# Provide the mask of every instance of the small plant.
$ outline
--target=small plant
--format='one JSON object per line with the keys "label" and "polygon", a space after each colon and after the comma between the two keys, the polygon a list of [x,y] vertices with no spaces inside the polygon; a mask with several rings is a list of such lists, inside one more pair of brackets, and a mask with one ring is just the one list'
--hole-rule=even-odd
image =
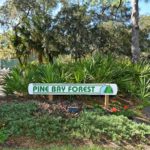
{"label": "small plant", "polygon": [[4,133],[6,132],[1,129],[0,130],[0,144],[2,144],[8,139],[9,135],[6,133]]}
{"label": "small plant", "polygon": [[8,94],[12,94],[16,91],[19,92],[24,91],[23,88],[25,85],[24,83],[23,85],[23,80],[21,70],[18,68],[14,68],[10,74],[9,74],[5,77],[4,88],[5,92]]}
{"label": "small plant", "polygon": [[61,77],[60,70],[58,65],[54,64],[55,65],[48,64],[46,65],[42,65],[38,68],[38,72],[37,74],[39,75],[38,79],[39,77],[39,82],[44,83],[60,83],[64,81],[61,79]]}
{"label": "small plant", "polygon": [[69,125],[72,132],[72,136],[78,138],[83,139],[81,138],[86,138],[98,141],[104,136],[116,142],[118,142],[122,140],[132,141],[132,138],[136,137],[138,141],[146,139],[143,136],[150,133],[150,127],[143,124],[137,124],[128,119],[128,118],[121,115],[118,116],[114,115],[107,116],[105,115],[102,116],[98,115],[94,115],[93,112],[83,112],[79,118],[72,120],[72,121]]}
{"label": "small plant", "polygon": [[150,78],[148,79],[147,79],[144,77],[140,77],[139,83],[139,87],[140,87],[138,91],[138,94],[139,96],[142,100],[147,99],[150,97]]}
{"label": "small plant", "polygon": [[119,101],[115,99],[116,100],[112,100],[112,103],[110,105],[110,110],[113,114],[118,115],[123,115],[130,118],[131,117],[132,117],[136,114],[131,110],[130,109],[128,105],[124,105],[119,102]]}

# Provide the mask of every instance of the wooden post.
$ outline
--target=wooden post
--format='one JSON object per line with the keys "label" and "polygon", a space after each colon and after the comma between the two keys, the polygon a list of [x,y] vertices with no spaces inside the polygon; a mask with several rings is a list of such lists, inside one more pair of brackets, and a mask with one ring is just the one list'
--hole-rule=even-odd
{"label": "wooden post", "polygon": [[48,99],[49,101],[53,101],[53,95],[48,95]]}
{"label": "wooden post", "polygon": [[104,104],[105,108],[108,108],[109,104],[109,95],[105,95],[105,103]]}

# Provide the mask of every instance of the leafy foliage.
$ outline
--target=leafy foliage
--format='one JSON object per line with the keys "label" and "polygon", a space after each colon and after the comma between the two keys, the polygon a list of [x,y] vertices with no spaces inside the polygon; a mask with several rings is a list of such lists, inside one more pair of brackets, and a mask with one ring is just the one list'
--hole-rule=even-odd
{"label": "leafy foliage", "polygon": [[0,113],[1,121],[4,121],[2,122],[7,124],[10,121],[14,121],[22,119],[31,117],[32,115],[32,113],[36,112],[38,104],[37,106],[37,103],[33,102],[29,101],[31,102],[21,103],[14,102],[12,103],[4,104],[1,106],[0,107],[0,111],[1,111]]}
{"label": "leafy foliage", "polygon": [[100,141],[104,136],[111,140],[115,141],[128,140],[126,141],[132,140],[136,137],[136,140],[140,141],[145,139],[145,135],[150,134],[150,127],[144,124],[137,124],[129,120],[123,116],[107,115],[100,109],[96,109],[96,111],[90,111],[86,110],[81,113],[78,117],[72,118],[67,119],[59,116],[55,116],[54,114],[49,115],[45,112],[38,113],[39,109],[38,110],[38,105],[34,102],[27,102],[23,103],[18,103],[2,104],[0,107],[0,112],[1,122],[3,125],[3,127],[0,127],[0,143],[4,142],[9,136],[20,136],[22,135],[36,138],[37,140],[52,141],[50,142],[59,141],[66,141],[74,139],[89,139],[95,141]]}
{"label": "leafy foliage", "polygon": [[[56,60],[54,58],[60,55],[68,54],[72,56],[75,60],[79,60],[89,54],[91,54],[95,51],[106,53],[114,53],[120,55],[131,56],[130,43],[131,36],[130,32],[131,28],[129,20],[130,16],[130,7],[129,2],[117,0],[112,2],[108,1],[92,1],[94,2],[86,1],[65,1],[67,0],[59,1],[54,0],[48,1],[42,0],[26,0],[24,3],[19,0],[8,0],[0,9],[0,15],[1,13],[0,22],[1,24],[10,28],[13,29],[11,33],[8,37],[9,41],[11,41],[11,48],[15,49],[16,55],[19,60],[20,64],[25,65],[28,63],[29,57],[32,57],[33,51],[40,64],[46,61],[52,63]],[[149,52],[149,27],[148,23],[146,23],[149,18],[149,16],[141,17],[140,25],[141,29],[140,34],[140,48],[144,51]]]}
{"label": "leafy foliage", "polygon": [[[101,136],[102,135],[107,135],[107,137],[115,141],[125,140],[132,140],[133,136],[134,137],[138,139],[142,139],[144,135],[145,134],[149,134],[150,130],[149,126],[146,127],[146,129],[144,124],[142,125],[135,124],[135,123],[127,119],[126,117],[122,116],[116,116],[112,115],[110,116],[106,116],[94,115],[94,113],[92,112],[83,112],[80,117],[81,118],[77,118],[77,120],[76,120],[70,124],[74,126],[72,133],[73,136],[81,138],[85,137],[90,139],[99,140],[99,139]],[[147,129],[148,133],[145,132]],[[140,132],[139,130],[140,128]],[[77,130],[74,130],[75,129]]]}
{"label": "leafy foliage", "polygon": [[[0,20],[3,20],[1,24],[3,24],[14,29],[9,37],[10,40],[16,52],[16,55],[21,65],[26,65],[29,59],[29,56],[32,56],[33,50],[38,56],[39,64],[44,62],[43,58],[47,60],[51,63],[53,63],[55,57],[61,54],[69,54],[76,60],[80,59],[90,53],[92,53],[95,51],[112,52],[122,53],[127,55],[130,54],[126,50],[128,46],[123,46],[124,44],[128,44],[129,42],[128,28],[120,23],[121,24],[118,28],[116,21],[124,20],[125,21],[129,19],[129,14],[130,7],[126,3],[122,2],[117,7],[116,3],[112,4],[106,4],[101,1],[98,5],[96,4],[91,7],[89,2],[82,1],[82,4],[71,1],[54,1],[56,0],[48,1],[28,1],[22,3],[20,0],[8,0],[1,8],[1,16]],[[113,25],[108,26],[106,25],[108,20],[111,20]],[[123,38],[118,41],[118,36],[119,38],[121,34]],[[60,10],[55,11],[59,6]],[[124,42],[122,45],[122,40]],[[116,29],[120,28],[120,30]],[[117,42],[117,44],[113,43]]]}
{"label": "leafy foliage", "polygon": [[7,34],[0,34],[0,59],[10,58],[11,57],[15,56],[15,50],[14,50],[10,41],[11,40],[8,40],[7,36],[8,32]]}
{"label": "leafy foliage", "polygon": [[115,83],[118,85],[120,93],[127,94],[131,96],[137,97],[143,100],[148,99],[149,95],[149,85],[150,69],[149,64],[141,63],[134,65],[127,59],[122,60],[122,59],[116,57],[96,54],[95,58],[89,57],[78,62],[59,63],[40,65],[35,65],[31,64],[24,68],[20,67],[14,69],[5,79],[5,89],[6,93],[10,93],[17,92],[26,94],[27,90],[28,84],[33,82],[38,83],[61,83],[65,82],[70,83]]}

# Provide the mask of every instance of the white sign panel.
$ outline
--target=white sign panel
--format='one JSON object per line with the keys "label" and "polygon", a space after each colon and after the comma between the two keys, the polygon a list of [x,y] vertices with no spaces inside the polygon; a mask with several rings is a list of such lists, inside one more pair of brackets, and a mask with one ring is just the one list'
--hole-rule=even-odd
{"label": "white sign panel", "polygon": [[117,95],[118,89],[117,85],[115,84],[109,84],[105,83],[99,84],[72,84],[54,83],[48,84],[50,83],[30,83],[28,87],[28,90],[29,94],[34,95]]}

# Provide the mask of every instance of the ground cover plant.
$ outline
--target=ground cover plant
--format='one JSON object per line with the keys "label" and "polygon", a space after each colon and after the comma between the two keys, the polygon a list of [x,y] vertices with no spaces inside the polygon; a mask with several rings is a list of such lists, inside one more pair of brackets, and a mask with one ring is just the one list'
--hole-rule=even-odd
{"label": "ground cover plant", "polygon": [[77,139],[81,140],[88,139],[96,143],[97,142],[103,139],[111,140],[117,143],[124,141],[132,142],[134,141],[138,142],[142,141],[146,141],[146,137],[150,134],[150,126],[143,124],[138,124],[130,120],[126,117],[121,115],[117,116],[118,115],[109,115],[104,112],[100,107],[91,111],[86,109],[76,116],[68,117],[67,118],[60,114],[50,113],[46,110],[45,111],[41,111],[39,103],[34,101],[29,101],[20,103],[16,102],[12,102],[8,104],[6,103],[0,105],[0,119],[1,117],[0,125],[0,142],[1,144],[8,140],[9,136],[10,137],[16,136],[14,137],[22,136],[33,137],[37,140],[41,141],[54,142],[62,141],[65,143],[71,142],[72,140]]}

